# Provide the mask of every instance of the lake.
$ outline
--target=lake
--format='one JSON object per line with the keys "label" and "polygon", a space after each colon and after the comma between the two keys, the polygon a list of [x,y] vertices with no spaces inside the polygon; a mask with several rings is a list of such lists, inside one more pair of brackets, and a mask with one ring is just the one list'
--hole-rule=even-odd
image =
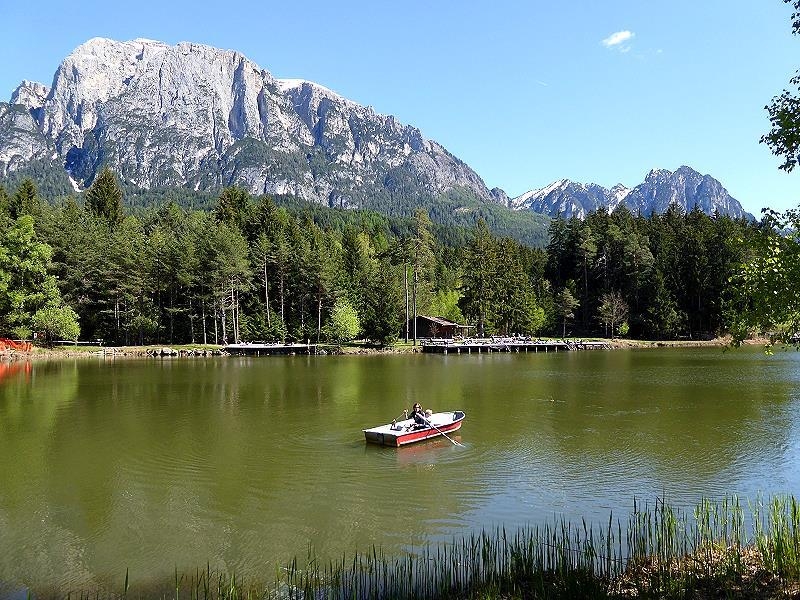
{"label": "lake", "polygon": [[[379,546],[388,554],[405,552],[430,542],[443,544],[460,534],[501,525],[512,528],[561,518],[608,522],[609,513],[624,519],[636,500],[663,498],[676,506],[691,507],[702,497],[720,498],[734,493],[746,498],[797,491],[800,477],[800,353],[780,351],[769,358],[756,348],[725,352],[716,348],[631,350],[523,354],[318,356],[258,358],[88,359],[1,365],[0,399],[0,580],[7,587],[79,589],[99,585],[121,586],[128,568],[132,582],[210,566],[271,581],[278,566],[312,551],[327,561]],[[468,416],[456,437],[463,449],[442,438],[399,449],[365,445],[361,429],[391,421],[416,401],[435,410],[463,409]]]}

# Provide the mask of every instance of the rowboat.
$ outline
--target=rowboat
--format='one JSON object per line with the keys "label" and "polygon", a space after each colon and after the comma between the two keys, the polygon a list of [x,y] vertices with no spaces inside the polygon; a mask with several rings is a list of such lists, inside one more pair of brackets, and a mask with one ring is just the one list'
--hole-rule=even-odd
{"label": "rowboat", "polygon": [[434,413],[427,417],[427,424],[423,425],[415,424],[414,419],[406,419],[368,429],[363,430],[367,442],[396,447],[428,439],[453,432],[460,428],[466,414],[462,411],[453,411]]}

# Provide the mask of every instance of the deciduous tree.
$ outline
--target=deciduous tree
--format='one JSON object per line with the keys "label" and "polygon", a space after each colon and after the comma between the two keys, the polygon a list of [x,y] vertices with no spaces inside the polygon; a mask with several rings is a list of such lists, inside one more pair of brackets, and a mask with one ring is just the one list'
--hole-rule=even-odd
{"label": "deciduous tree", "polygon": [[598,312],[599,319],[608,327],[610,324],[611,332],[611,337],[614,338],[617,330],[617,325],[623,322],[628,317],[628,306],[621,295],[617,290],[612,292],[604,293],[601,297],[601,303]]}
{"label": "deciduous tree", "polygon": [[61,305],[61,297],[54,277],[47,272],[52,253],[51,247],[39,241],[34,230],[34,219],[29,215],[22,215],[9,227],[0,233],[0,328],[8,335],[21,338],[28,338],[32,331],[32,316],[41,308],[48,305]]}
{"label": "deciduous tree", "polygon": [[77,341],[80,334],[80,328],[77,315],[73,309],[68,306],[63,306],[49,305],[38,310],[32,317],[32,329],[36,332],[42,334],[46,345],[50,345],[53,341],[60,340],[66,340]]}
{"label": "deciduous tree", "polygon": [[342,343],[352,341],[357,336],[361,329],[359,318],[357,312],[350,304],[347,299],[342,297],[336,300],[331,310],[330,316],[325,328],[325,334],[327,339],[336,343]]}
{"label": "deciduous tree", "polygon": [[731,280],[727,306],[728,324],[733,334],[735,343],[739,343],[754,331],[769,333],[773,342],[795,340],[800,328],[800,227],[800,210],[793,209],[782,213],[766,210],[763,220],[766,226],[761,235],[753,237],[750,243],[750,255],[744,262],[740,270]]}
{"label": "deciduous tree", "polygon": [[[781,94],[775,96],[765,108],[769,115],[771,130],[761,138],[761,142],[766,144],[775,155],[783,159],[780,169],[790,172],[796,167],[800,158],[800,71],[789,80],[790,89],[784,89]],[[794,12],[792,16],[792,33],[796,35],[800,34],[800,0],[784,0],[785,3],[792,5]]]}

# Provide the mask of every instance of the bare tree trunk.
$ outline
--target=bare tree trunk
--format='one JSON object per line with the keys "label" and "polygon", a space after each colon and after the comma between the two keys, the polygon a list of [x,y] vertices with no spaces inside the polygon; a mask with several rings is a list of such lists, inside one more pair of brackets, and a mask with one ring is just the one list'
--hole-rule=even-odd
{"label": "bare tree trunk", "polygon": [[321,327],[322,301],[321,294],[318,298],[318,312],[317,335],[317,343],[319,344],[320,341]]}
{"label": "bare tree trunk", "polygon": [[263,265],[264,279],[265,302],[267,314],[267,324],[271,329],[271,320],[269,298],[268,280],[267,269],[267,262],[265,257]]}
{"label": "bare tree trunk", "polygon": [[190,327],[190,338],[191,342],[189,343],[195,344],[194,320],[197,316],[193,314],[191,297],[189,295],[187,316],[188,316]]}
{"label": "bare tree trunk", "polygon": [[285,302],[284,291],[284,274],[281,272],[279,285],[280,299],[280,310],[282,322],[285,324],[285,315],[284,308]]}
{"label": "bare tree trunk", "polygon": [[174,290],[173,286],[170,286],[170,299],[169,322],[170,333],[169,336],[170,344],[174,344]]}
{"label": "bare tree trunk", "polygon": [[202,305],[202,318],[203,340],[203,344],[207,346],[207,327],[206,320],[205,303],[205,299],[203,298],[201,303]]}
{"label": "bare tree trunk", "polygon": [[409,299],[408,270],[408,266],[405,262],[403,263],[404,269],[404,277],[405,299],[405,343],[407,344],[409,340]]}
{"label": "bare tree trunk", "polygon": [[214,326],[215,340],[215,344],[219,345],[218,317],[218,310],[219,310],[217,301],[215,299],[214,306]]}
{"label": "bare tree trunk", "polygon": [[236,309],[235,292],[233,284],[233,280],[231,280],[230,298],[231,318],[231,326],[233,338],[233,343],[238,343],[238,334],[236,324]]}
{"label": "bare tree trunk", "polygon": [[588,260],[586,255],[584,252],[584,292],[582,305],[583,311],[583,326],[585,329],[588,325]]}
{"label": "bare tree trunk", "polygon": [[413,336],[414,344],[416,347],[417,341],[417,273],[415,268],[413,275],[413,317],[414,321],[413,328]]}

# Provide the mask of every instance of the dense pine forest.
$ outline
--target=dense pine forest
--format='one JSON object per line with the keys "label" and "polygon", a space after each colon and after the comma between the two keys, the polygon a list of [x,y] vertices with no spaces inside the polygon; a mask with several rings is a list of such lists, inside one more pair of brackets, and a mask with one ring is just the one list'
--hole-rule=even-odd
{"label": "dense pine forest", "polygon": [[226,188],[214,199],[200,198],[193,209],[191,191],[174,190],[144,204],[126,201],[113,173],[106,168],[83,195],[43,199],[32,178],[0,190],[0,334],[15,338],[103,340],[105,344],[208,343],[266,340],[304,340],[340,343],[358,338],[382,344],[404,338],[407,315],[428,314],[474,325],[479,335],[624,335],[641,338],[699,338],[723,333],[726,283],[746,257],[749,239],[762,227],[757,223],[672,208],[664,214],[644,217],[621,208],[611,213],[601,210],[581,219],[552,220],[547,247],[532,247],[513,239],[494,235],[483,219],[470,228],[432,223],[437,216],[421,209],[412,217],[389,217],[370,211],[333,209],[291,200],[251,196],[240,188]]}

